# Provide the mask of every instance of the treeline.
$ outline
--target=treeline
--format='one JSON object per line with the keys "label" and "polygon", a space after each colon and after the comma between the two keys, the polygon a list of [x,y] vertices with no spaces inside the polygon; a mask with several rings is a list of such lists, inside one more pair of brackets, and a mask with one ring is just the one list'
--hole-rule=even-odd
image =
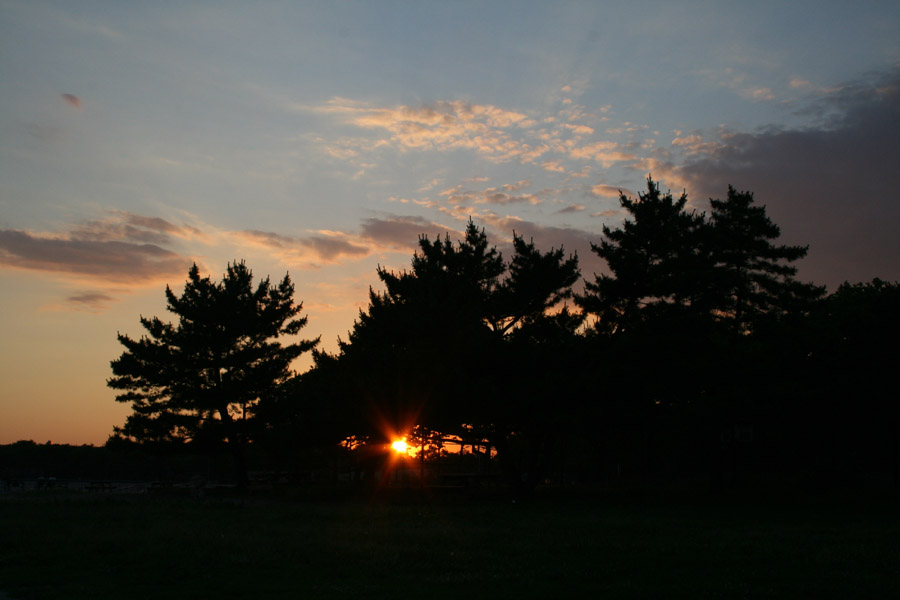
{"label": "treeline", "polygon": [[62,487],[73,481],[119,481],[134,480],[168,482],[186,481],[193,477],[200,476],[212,479],[227,479],[233,475],[233,467],[228,461],[209,453],[195,454],[180,452],[165,452],[160,447],[150,451],[134,444],[127,453],[113,446],[102,446],[37,443],[31,440],[22,440],[11,444],[0,445],[0,490],[12,490],[25,487],[26,482],[37,482],[38,487]]}
{"label": "treeline", "polygon": [[[586,281],[581,293],[574,288],[582,278],[577,257],[557,248],[544,251],[515,234],[510,258],[505,258],[472,221],[461,240],[422,238],[408,271],[377,270],[382,290],[370,289],[368,304],[335,354],[317,351],[315,339],[281,345],[279,336],[295,334],[304,326],[289,278],[272,287],[266,279],[254,290],[245,264],[231,264],[221,284],[200,278],[195,266],[180,298],[167,288],[169,309],[180,317],[177,324],[142,318],[148,334],[139,340],[119,336],[127,351],[113,363],[112,385],[135,410],[109,444],[227,446],[234,456],[239,482],[246,479],[245,455],[249,446],[283,465],[312,455],[312,448],[372,448],[404,435],[428,457],[438,457],[450,439],[497,465],[508,482],[527,488],[549,479],[570,482],[638,481],[663,477],[726,483],[738,479],[799,476],[828,482],[869,476],[900,484],[900,413],[888,380],[895,362],[900,285],[880,281],[842,286],[829,296],[822,287],[796,280],[794,262],[806,255],[807,247],[778,245],[779,230],[749,193],[729,189],[725,200],[711,200],[709,213],[688,212],[686,195],[676,199],[651,182],[637,199],[620,196],[628,216],[620,228],[604,228],[602,241],[591,248],[609,268]],[[305,350],[314,352],[314,368],[299,376],[289,372],[290,361]]]}

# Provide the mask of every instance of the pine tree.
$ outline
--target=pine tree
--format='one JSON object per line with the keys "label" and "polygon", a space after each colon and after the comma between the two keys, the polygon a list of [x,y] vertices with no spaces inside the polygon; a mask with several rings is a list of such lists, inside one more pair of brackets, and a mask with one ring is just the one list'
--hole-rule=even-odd
{"label": "pine tree", "polygon": [[715,265],[713,288],[715,310],[718,317],[732,324],[737,331],[748,332],[761,318],[779,317],[789,313],[808,310],[812,303],[824,295],[824,288],[795,280],[797,268],[789,264],[807,255],[808,246],[773,245],[780,236],[780,228],[767,216],[765,206],[755,206],[752,192],[738,192],[730,185],[726,200],[711,199],[710,232],[708,240]]}
{"label": "pine tree", "polygon": [[709,260],[703,251],[702,239],[704,222],[703,215],[686,212],[687,196],[683,193],[677,200],[669,193],[661,193],[658,184],[648,178],[647,191],[634,200],[621,193],[620,204],[629,214],[620,228],[603,227],[604,238],[600,244],[591,244],[593,252],[606,261],[611,273],[595,274],[595,282],[586,282],[586,293],[576,297],[576,301],[585,311],[598,317],[597,328],[608,333],[621,332],[655,317],[690,307],[699,302],[702,286],[696,285],[701,281]]}
{"label": "pine tree", "polygon": [[298,317],[303,305],[293,302],[294,287],[288,275],[277,285],[271,285],[267,277],[253,290],[252,273],[243,261],[229,264],[221,282],[215,283],[208,277],[201,277],[196,263],[190,269],[183,293],[179,296],[166,286],[167,310],[178,316],[178,323],[168,323],[156,318],[139,318],[146,332],[139,340],[118,333],[118,340],[126,349],[111,365],[114,376],[107,381],[108,386],[120,391],[115,401],[131,404],[132,410],[123,427],[114,429],[114,437],[145,443],[190,444],[226,444],[234,457],[237,481],[242,485],[246,483],[245,448],[253,436],[254,420],[258,404],[292,375],[291,361],[316,346],[318,338],[282,345],[277,338],[296,335],[307,323],[307,317]]}

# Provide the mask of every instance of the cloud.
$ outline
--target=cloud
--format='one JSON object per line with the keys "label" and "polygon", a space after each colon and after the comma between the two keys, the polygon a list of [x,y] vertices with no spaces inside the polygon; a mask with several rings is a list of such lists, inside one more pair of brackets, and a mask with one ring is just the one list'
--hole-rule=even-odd
{"label": "cloud", "polygon": [[753,133],[731,132],[722,135],[719,143],[682,164],[658,163],[653,171],[654,178],[665,177],[686,186],[693,198],[724,197],[728,185],[754,191],[757,203],[766,205],[769,216],[781,227],[785,243],[810,244],[809,256],[798,263],[801,276],[833,287],[845,280],[858,281],[879,277],[890,280],[900,279],[900,206],[890,178],[900,163],[900,67],[828,90],[802,112],[815,120],[815,127],[788,130],[773,128]]}
{"label": "cloud", "polygon": [[301,244],[311,249],[322,259],[326,261],[331,262],[343,257],[361,257],[369,254],[369,248],[365,246],[354,243],[349,240],[342,234],[335,232],[324,232],[324,234],[311,236],[301,240]]}
{"label": "cloud", "polygon": [[603,184],[597,184],[591,187],[591,194],[598,197],[609,198],[619,198],[621,194],[624,190],[622,188]]}
{"label": "cloud", "polygon": [[531,186],[532,183],[530,179],[524,179],[512,184],[503,184],[503,189],[509,192],[516,192]]}
{"label": "cloud", "polygon": [[449,232],[461,235],[461,232],[440,224],[415,216],[390,216],[382,218],[373,217],[364,220],[361,227],[361,235],[381,247],[392,249],[413,249],[417,247],[417,242],[420,235],[437,236]]}
{"label": "cloud", "polygon": [[[440,192],[439,196],[444,197],[448,203],[455,205],[468,205],[491,204],[501,205],[514,204],[524,204],[537,205],[542,203],[542,199],[536,194],[510,194],[493,187],[482,190],[464,190],[461,185]],[[524,180],[516,184],[511,184],[503,187],[509,190],[517,190],[524,186],[523,181],[530,185],[530,181]]]}
{"label": "cloud", "polygon": [[358,233],[320,230],[309,236],[290,236],[268,231],[244,230],[229,233],[234,243],[251,245],[262,248],[286,264],[303,262],[302,268],[318,268],[325,264],[335,264],[347,259],[353,260],[366,257],[376,252],[411,251],[415,249],[420,235],[440,235],[447,232],[456,233],[455,229],[415,216],[388,215],[383,217],[372,217],[362,220]]}
{"label": "cloud", "polygon": [[161,218],[138,215],[122,211],[113,211],[112,215],[102,220],[92,220],[74,226],[68,235],[72,240],[89,241],[124,241],[148,243],[161,245],[171,243],[173,235],[181,238],[202,235],[196,228],[178,226]]}
{"label": "cloud", "polygon": [[[447,150],[462,148],[473,149],[495,160],[508,160],[535,150],[531,147],[519,145],[503,131],[512,128],[531,127],[536,123],[525,114],[488,105],[481,105],[460,101],[442,101],[416,108],[407,106],[383,107],[372,107],[362,103],[340,98],[334,98],[323,106],[302,108],[320,113],[334,115],[353,125],[366,129],[383,129],[389,131],[391,144],[403,149],[424,149]],[[332,154],[339,156],[336,150],[331,150]]]}
{"label": "cloud", "polygon": [[299,245],[300,239],[282,235],[272,232],[267,232],[256,230],[245,230],[233,233],[239,239],[246,240],[256,244],[272,248],[290,248]]}
{"label": "cloud", "polygon": [[429,182],[426,183],[416,190],[419,193],[423,193],[429,191],[440,184],[442,181],[436,178],[432,178]]}
{"label": "cloud", "polygon": [[714,71],[706,70],[701,72],[718,85],[734,92],[741,97],[754,102],[775,100],[775,95],[771,88],[754,84],[749,81],[750,77],[748,74],[732,68],[727,68],[721,71]]}
{"label": "cloud", "polygon": [[13,229],[0,229],[0,268],[13,268],[59,274],[63,277],[129,286],[141,286],[158,283],[172,275],[186,272],[193,259],[180,253],[176,247],[185,241],[209,241],[208,236],[197,228],[187,224],[178,225],[161,218],[114,210],[106,217],[74,224],[64,230],[38,232]]}
{"label": "cloud", "polygon": [[271,250],[283,260],[287,262],[302,261],[307,261],[309,267],[318,267],[320,262],[329,263],[335,263],[346,257],[362,257],[369,254],[371,250],[368,246],[351,241],[348,234],[330,231],[320,231],[313,235],[302,237],[287,236],[275,233],[256,230],[244,230],[231,233],[239,243],[247,243]]}
{"label": "cloud", "polygon": [[567,123],[562,126],[569,130],[573,133],[579,136],[590,135],[594,133],[594,129],[590,127],[583,125],[575,125]]}
{"label": "cloud", "polygon": [[634,161],[637,157],[633,154],[621,151],[619,144],[609,141],[598,141],[588,145],[573,148],[569,153],[571,158],[578,159],[592,160],[601,164],[604,168],[608,168],[618,162]]}
{"label": "cloud", "polygon": [[61,94],[61,98],[68,104],[76,108],[80,108],[82,103],[79,97],[72,94],[65,93]]}
{"label": "cloud", "polygon": [[774,100],[775,96],[771,88],[759,86],[747,89],[745,92],[751,99],[758,101],[767,101]]}
{"label": "cloud", "polygon": [[71,235],[35,234],[15,229],[2,229],[0,233],[0,267],[61,273],[119,283],[133,284],[156,280],[162,277],[186,271],[191,260],[155,244],[105,240],[75,239]]}
{"label": "cloud", "polygon": [[536,194],[521,194],[517,195],[500,192],[490,191],[484,191],[480,198],[476,199],[476,204],[495,204],[500,205],[524,203],[534,205],[540,204],[542,201]]}
{"label": "cloud", "polygon": [[[586,230],[572,227],[561,227],[544,225],[531,221],[508,215],[502,216],[491,213],[486,213],[478,216],[476,226],[481,222],[486,223],[495,230],[507,235],[514,232],[528,240],[533,240],[537,248],[547,252],[550,248],[558,248],[563,247],[567,253],[577,254],[583,277],[592,278],[592,273],[606,271],[605,263],[591,251],[591,242],[598,243],[603,235]],[[503,249],[505,255],[511,250],[507,247]]]}
{"label": "cloud", "polygon": [[573,178],[584,178],[589,176],[592,170],[591,165],[584,165],[580,170],[568,173],[569,178],[575,177]]}
{"label": "cloud", "polygon": [[336,158],[349,159],[356,158],[360,152],[389,147],[401,150],[419,150],[449,151],[462,149],[473,150],[486,159],[497,163],[515,161],[530,163],[551,149],[546,145],[529,143],[521,133],[532,128],[538,123],[523,113],[490,105],[482,105],[461,101],[440,101],[418,107],[405,106],[377,107],[344,98],[333,98],[322,106],[292,106],[293,109],[329,115],[360,128],[372,131],[384,130],[389,136],[377,141],[347,138],[326,146],[327,153]]}
{"label": "cloud", "polygon": [[99,312],[107,308],[109,304],[115,301],[115,298],[104,293],[96,292],[82,292],[65,298],[70,307],[76,310],[82,310],[88,312]]}
{"label": "cloud", "polygon": [[561,214],[575,213],[584,211],[587,208],[583,205],[577,204],[572,204],[561,209],[556,213]]}
{"label": "cloud", "polygon": [[528,239],[533,238],[539,247],[548,249],[552,246],[558,248],[562,246],[570,251],[583,250],[590,247],[590,243],[597,240],[599,236],[592,232],[578,228],[550,226],[511,216],[484,215],[482,218],[492,226],[510,233],[514,231]]}
{"label": "cloud", "polygon": [[689,135],[678,136],[671,141],[672,145],[689,154],[710,154],[718,149],[721,144],[717,141],[706,141],[702,135],[694,133]]}
{"label": "cloud", "polygon": [[623,209],[607,209],[609,210],[600,211],[592,214],[591,216],[595,217],[599,217],[612,218],[624,216],[626,215],[626,211]]}
{"label": "cloud", "polygon": [[495,164],[514,162],[526,165],[539,165],[544,171],[582,178],[587,174],[584,163],[572,165],[571,161],[589,161],[605,168],[636,163],[640,158],[634,153],[636,149],[652,145],[652,140],[643,139],[644,146],[631,140],[613,140],[611,136],[631,138],[648,130],[648,126],[626,122],[617,127],[605,127],[601,140],[597,126],[608,121],[611,107],[605,105],[589,112],[584,106],[573,104],[557,110],[556,114],[533,117],[516,110],[455,100],[434,102],[420,107],[400,106],[375,106],[362,102],[337,97],[319,106],[285,104],[291,109],[323,115],[365,131],[362,135],[327,140],[316,137],[328,157],[347,161],[355,165],[366,155],[385,150],[427,152],[469,151]]}

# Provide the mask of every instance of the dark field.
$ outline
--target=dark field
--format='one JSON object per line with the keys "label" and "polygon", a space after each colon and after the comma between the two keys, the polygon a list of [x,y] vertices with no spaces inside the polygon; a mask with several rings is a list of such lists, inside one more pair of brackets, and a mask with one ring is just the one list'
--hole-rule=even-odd
{"label": "dark field", "polygon": [[12,598],[391,598],[543,598],[547,597],[658,598],[885,598],[900,595],[900,511],[895,500],[882,498],[875,502],[808,499],[752,501],[742,498],[688,500],[582,491],[576,495],[543,490],[528,500],[364,501],[215,500],[97,497],[66,494],[23,494],[0,497],[0,590]]}

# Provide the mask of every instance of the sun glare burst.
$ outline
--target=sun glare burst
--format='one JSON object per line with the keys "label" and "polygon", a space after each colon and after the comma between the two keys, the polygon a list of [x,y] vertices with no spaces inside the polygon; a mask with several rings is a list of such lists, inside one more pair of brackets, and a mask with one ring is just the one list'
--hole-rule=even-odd
{"label": "sun glare burst", "polygon": [[398,453],[405,454],[408,449],[408,445],[405,440],[402,439],[394,441],[391,445],[392,449]]}

